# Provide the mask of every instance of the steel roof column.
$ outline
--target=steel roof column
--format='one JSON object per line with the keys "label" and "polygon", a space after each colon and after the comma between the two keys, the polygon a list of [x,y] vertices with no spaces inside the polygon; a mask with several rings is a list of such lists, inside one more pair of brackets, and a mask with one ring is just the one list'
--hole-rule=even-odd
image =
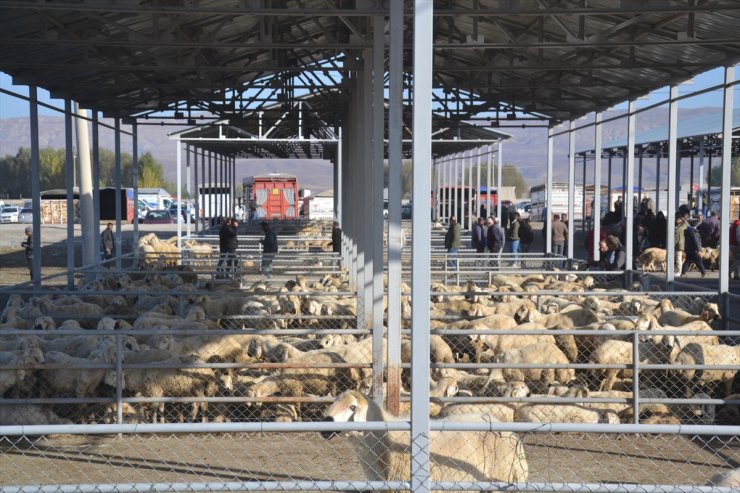
{"label": "steel roof column", "polygon": [[[545,253],[548,254],[552,253],[552,225],[553,213],[551,203],[552,197],[554,146],[553,128],[549,127],[548,130],[547,153],[546,183],[545,206],[546,213],[544,218],[545,236]],[[500,196],[499,194],[499,205],[500,203]],[[499,191],[500,189],[500,181],[499,183]]]}
{"label": "steel roof column", "polygon": [[627,163],[628,158],[627,154],[627,150],[625,148],[625,154],[621,157],[623,157],[622,162],[622,191],[621,195],[622,199],[622,219],[626,219],[626,208],[627,204],[626,185]]}
{"label": "steel roof column", "polygon": [[222,154],[216,154],[217,166],[217,190],[218,216],[220,218],[224,217],[224,199],[223,186],[225,181],[224,176],[224,160]]}
{"label": "steel roof column", "polygon": [[[198,148],[194,146],[191,147],[193,154],[193,165],[194,209],[195,222],[194,223],[194,234],[198,236],[200,221],[200,196],[198,166]],[[246,204],[244,210],[247,211]]]}
{"label": "steel roof column", "polygon": [[595,153],[594,154],[594,199],[591,213],[594,233],[592,246],[593,250],[594,260],[598,260],[601,229],[601,190],[602,158],[602,113],[598,111],[595,115],[594,140]]}
{"label": "steel roof column", "polygon": [[[89,207],[93,209],[93,224],[100,226],[100,170],[99,137],[98,111],[92,110],[92,153],[93,193],[92,197],[93,201],[92,205]],[[101,250],[101,236],[97,234],[93,236],[93,244],[92,255],[94,264],[99,266],[101,259],[99,253]],[[87,263],[86,249],[84,241],[86,237],[81,218],[81,232],[83,240],[83,264]],[[81,125],[79,118],[76,124],[78,134],[78,155],[80,147],[79,143],[80,127],[84,128],[84,134],[87,135],[87,125]],[[79,203],[81,215],[83,208],[82,206],[83,198],[81,194]]]}
{"label": "steel roof column", "polygon": [[116,230],[115,236],[116,260],[116,268],[121,269],[121,256],[122,252],[121,237],[121,217],[122,213],[121,192],[121,178],[122,174],[121,165],[121,157],[120,118],[114,118],[114,143],[115,165],[115,208]]}
{"label": "steel roof column", "polygon": [[493,154],[494,152],[492,143],[487,146],[487,159],[486,170],[487,168],[486,187],[487,191],[486,206],[487,216],[493,216],[493,212],[491,206],[491,195],[490,191],[492,187],[492,172]]}
{"label": "steel roof column", "polygon": [[481,208],[482,202],[480,198],[481,192],[481,170],[482,148],[478,148],[476,151],[475,161],[477,165],[476,166],[476,206],[475,217],[482,217],[481,211],[482,212]]}
{"label": "steel roof column", "polygon": [[[187,218],[185,221],[185,236],[189,238],[190,236],[190,211],[188,211],[188,205],[190,202],[190,154],[191,150],[190,144],[185,144],[185,200],[187,200],[187,204],[185,204],[185,217]],[[177,212],[181,215],[182,215],[182,212]]]}
{"label": "steel roof column", "polygon": [[468,229],[472,231],[472,229],[474,222],[474,218],[478,216],[475,212],[476,205],[475,205],[477,193],[474,189],[473,180],[474,154],[474,150],[467,151],[468,181],[469,190],[468,197],[468,209],[467,213],[468,217]]}
{"label": "steel roof column", "polygon": [[608,152],[607,189],[607,210],[608,212],[612,211],[612,203],[611,199],[612,195],[612,170],[613,172],[612,163],[613,149],[609,149]]}
{"label": "steel roof column", "polygon": [[38,120],[38,111],[37,86],[29,86],[30,133],[31,153],[31,180],[32,196],[33,218],[32,246],[34,255],[32,261],[32,273],[33,287],[36,291],[41,288],[41,281],[40,277],[41,269],[41,248],[40,237],[41,229],[40,176]]}
{"label": "steel roof column", "polygon": [[656,194],[655,203],[655,213],[657,214],[660,210],[660,188],[661,168],[660,164],[661,158],[663,152],[663,148],[662,144],[659,144],[656,154],[656,187],[655,196]]}
{"label": "steel roof column", "polygon": [[458,223],[462,225],[461,210],[462,212],[461,199],[461,188],[459,188],[461,181],[462,153],[456,153],[455,158],[455,164],[453,174],[453,181],[454,187],[453,189],[454,205],[450,216],[456,216]]}
{"label": "steel roof column", "polygon": [[574,255],[574,242],[575,220],[574,216],[575,188],[575,132],[576,126],[575,121],[571,120],[568,135],[569,148],[568,159],[568,222],[567,245],[568,243],[567,256],[568,259],[573,259]]}
{"label": "steel roof column", "polygon": [[626,196],[623,202],[623,208],[626,214],[625,249],[626,254],[625,269],[628,273],[624,283],[627,288],[631,282],[631,272],[633,268],[634,230],[634,179],[635,157],[635,147],[636,103],[634,99],[628,102],[628,133],[627,138],[626,161],[625,192]]}
{"label": "steel roof column", "polygon": [[344,232],[343,203],[343,190],[344,186],[343,175],[344,177],[342,166],[343,162],[342,157],[342,127],[338,127],[337,132],[338,139],[337,141],[336,160],[334,164],[334,179],[335,189],[334,198],[335,220],[339,221]]}
{"label": "steel roof column", "polygon": [[497,173],[497,192],[498,190],[497,216],[500,223],[502,220],[502,207],[501,194],[503,190],[503,160],[502,143],[500,140],[497,144],[497,164],[498,168]]}
{"label": "steel roof column", "polygon": [[[413,230],[412,271],[414,275],[412,287],[412,371],[411,436],[411,491],[424,493],[430,490],[429,440],[430,432],[429,407],[429,385],[430,363],[429,357],[430,287],[430,245],[428,239],[431,233],[431,223],[424,207],[413,207]],[[413,204],[422,205],[430,190],[431,134],[432,93],[433,3],[426,0],[414,0],[413,96]]]}
{"label": "steel roof column", "polygon": [[[201,235],[205,235],[207,228],[206,224],[205,205],[206,176],[206,153],[204,149],[200,149],[201,179],[200,187],[198,190],[198,198],[197,209],[198,219],[201,223]],[[250,221],[253,218],[249,217]]]}
{"label": "steel roof column", "polygon": [[643,161],[644,147],[640,146],[638,153],[638,199],[637,197],[638,210],[639,212],[642,201],[643,193]]}
{"label": "steel roof column", "polygon": [[[385,69],[384,36],[385,16],[378,15],[373,17],[372,82],[372,167],[371,196],[372,212],[371,216],[373,264],[373,373],[373,396],[377,403],[383,403],[384,388],[383,383],[383,372],[385,355],[383,349],[384,336],[383,309],[384,281],[383,277],[384,243],[384,231],[385,221],[383,216],[384,198],[385,115],[384,82]],[[393,200],[389,200],[389,217],[394,212],[400,228],[400,211],[401,203],[400,196]],[[388,287],[388,298],[400,299],[400,278],[398,286]]]}
{"label": "steel roof column", "polygon": [[181,198],[182,182],[182,159],[181,152],[182,144],[179,138],[175,139],[176,149],[176,176],[177,198],[177,248],[179,253],[181,251],[182,239],[182,224],[181,203],[182,197]]}
{"label": "steel roof column", "polygon": [[668,176],[667,181],[668,189],[666,255],[666,284],[671,286],[675,278],[675,231],[676,227],[675,222],[676,204],[677,190],[676,192],[677,164],[677,138],[678,102],[676,98],[678,97],[678,86],[670,86],[669,107],[668,165]]}
{"label": "steel roof column", "polygon": [[131,125],[132,131],[132,175],[133,191],[134,195],[133,200],[134,207],[133,228],[133,245],[135,249],[138,244],[139,236],[138,207],[138,182],[139,174],[138,141],[138,126],[136,120],[134,119]]}
{"label": "steel roof column", "polygon": [[[392,205],[401,202],[402,162],[403,63],[403,2],[391,2],[390,7],[389,86],[388,132],[389,190],[388,253],[388,305],[387,324],[388,330],[387,353],[387,405],[389,412],[399,415],[401,380],[401,322],[401,292],[403,232],[400,210]],[[437,192],[439,188],[440,173],[437,165]]]}
{"label": "steel roof column", "polygon": [[[80,173],[79,200],[80,226],[82,241],[82,265],[98,265],[100,261],[100,236],[98,232],[100,215],[98,202],[93,202],[93,187],[97,188],[99,197],[99,181],[92,183],[90,160],[90,150],[87,121],[87,112],[79,108],[78,103],[73,104],[76,113],[77,149]],[[99,143],[97,131],[97,112],[93,112],[93,141],[94,145],[96,173],[99,177]]]}
{"label": "steel roof column", "polygon": [[74,215],[73,190],[74,184],[74,166],[72,118],[72,105],[71,100],[67,98],[64,103],[65,151],[65,181],[67,209],[67,289],[73,289],[74,285],[74,260],[75,256],[74,225]]}
{"label": "steel roof column", "polygon": [[720,206],[720,221],[721,227],[719,268],[720,266],[719,283],[719,290],[724,305],[722,315],[726,325],[729,315],[729,271],[730,267],[729,260],[729,225],[732,221],[730,203],[733,125],[732,119],[733,113],[733,94],[734,86],[730,86],[734,81],[735,66],[725,67],[723,110],[722,162],[722,172]]}
{"label": "steel roof column", "polygon": [[705,141],[702,139],[699,146],[699,163],[698,184],[698,188],[696,196],[696,207],[699,212],[700,213],[704,214],[704,169],[705,147]]}
{"label": "steel roof column", "polygon": [[[214,169],[213,152],[209,150],[208,153],[208,191],[207,208],[208,222],[205,230],[209,230],[212,223],[212,218],[214,217],[215,207],[213,180],[215,172]],[[204,203],[204,212],[206,208]]]}
{"label": "steel roof column", "polygon": [[582,188],[582,202],[581,206],[582,210],[581,229],[585,238],[587,233],[586,216],[586,202],[587,198],[586,183],[587,178],[586,161],[586,153],[584,150],[583,157]]}
{"label": "steel roof column", "polygon": [[445,215],[444,220],[447,221],[452,214],[453,184],[454,161],[448,158],[445,166],[446,168],[445,178],[446,186],[445,197],[446,195],[445,211]]}
{"label": "steel roof column", "polygon": [[465,229],[466,225],[466,219],[470,211],[466,210],[465,195],[467,164],[467,152],[463,150],[460,154],[460,183],[459,196],[460,204],[458,221],[462,229]]}

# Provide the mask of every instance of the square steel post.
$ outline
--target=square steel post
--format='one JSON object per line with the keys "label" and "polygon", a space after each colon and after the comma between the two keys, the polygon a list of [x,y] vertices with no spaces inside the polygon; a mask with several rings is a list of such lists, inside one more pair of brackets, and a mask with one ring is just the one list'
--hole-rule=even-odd
{"label": "square steel post", "polygon": [[735,66],[725,67],[724,84],[722,146],[722,182],[720,204],[720,222],[721,226],[720,247],[720,266],[719,285],[720,295],[724,305],[722,315],[726,325],[728,319],[729,311],[729,273],[730,269],[729,256],[729,225],[732,221],[730,203],[733,125],[733,94],[734,86],[730,86],[734,81]]}
{"label": "square steel post", "polygon": [[[100,167],[99,136],[98,112],[94,110],[91,112],[92,116],[92,158],[93,188],[93,222],[98,228],[100,224]],[[101,250],[101,237],[99,234],[93,235],[93,247],[96,266],[100,264],[101,257],[99,253]],[[79,148],[78,150],[78,160],[79,158]],[[80,202],[82,201],[82,197],[80,197]]]}
{"label": "square steel post", "polygon": [[493,150],[493,145],[489,144],[487,147],[487,162],[486,166],[487,170],[486,183],[487,194],[486,203],[486,210],[488,216],[493,216],[493,212],[491,208],[491,197],[490,190],[492,187],[492,176]]}
{"label": "square steel post", "polygon": [[40,168],[39,145],[38,110],[37,86],[29,86],[29,105],[30,127],[31,159],[31,183],[32,195],[33,221],[32,226],[33,230],[32,235],[32,240],[33,256],[31,268],[33,281],[33,287],[35,291],[41,288],[41,245],[40,238],[41,228],[40,177],[39,172]]}
{"label": "square steel post", "polygon": [[[633,266],[634,232],[634,179],[635,157],[635,147],[636,103],[634,99],[628,102],[628,133],[627,137],[626,162],[625,191],[626,196],[623,202],[623,208],[626,215],[625,248],[626,255],[625,270],[631,271]],[[631,276],[629,273],[626,279],[627,285],[631,283]]]}
{"label": "square steel post", "polygon": [[567,259],[573,259],[574,255],[574,246],[575,240],[574,236],[575,226],[574,210],[575,202],[575,135],[576,125],[574,120],[570,120],[568,139],[569,146],[568,161],[568,216]]}
{"label": "square steel post", "polygon": [[[389,189],[388,250],[388,306],[387,325],[388,329],[387,354],[387,406],[390,412],[398,415],[400,404],[401,374],[401,290],[403,234],[400,210],[391,206],[401,201],[402,152],[403,72],[403,2],[391,2],[390,7],[389,85],[388,135]],[[439,185],[440,173],[437,165],[437,189],[440,189]]]}
{"label": "square steel post", "polygon": [[65,167],[65,181],[67,208],[67,288],[71,290],[74,286],[74,266],[75,252],[74,229],[74,206],[73,199],[74,177],[73,135],[72,124],[72,104],[70,99],[65,99],[65,111],[64,115],[66,160]]}
{"label": "square steel post", "polygon": [[502,206],[501,195],[503,191],[503,158],[502,143],[500,140],[497,144],[497,191],[498,200],[497,205],[497,216],[500,224],[502,220]]}
{"label": "square steel post", "polygon": [[122,243],[121,226],[122,209],[121,194],[121,179],[122,175],[121,162],[121,147],[120,118],[114,118],[114,143],[115,165],[115,206],[116,234],[115,232],[116,266],[117,270],[121,268]]}
{"label": "square steel post", "polygon": [[[418,493],[427,493],[430,489],[430,456],[429,383],[430,363],[429,359],[430,285],[430,247],[428,239],[431,234],[431,222],[425,208],[417,206],[413,208],[412,285],[412,372],[411,431],[411,490]],[[426,0],[414,0],[413,59],[413,204],[423,204],[430,191],[431,134],[433,51],[433,3]]]}
{"label": "square steel post", "polygon": [[602,122],[603,116],[601,112],[595,113],[594,140],[594,199],[591,213],[592,217],[594,234],[592,247],[593,247],[594,260],[598,260],[599,250],[601,222],[601,203],[602,147]]}
{"label": "square steel post", "polygon": [[677,163],[678,159],[677,152],[678,100],[678,86],[670,86],[669,113],[668,159],[668,174],[667,183],[668,189],[666,255],[666,281],[668,286],[670,290],[675,277],[675,231],[676,227],[675,223],[676,203],[677,192],[676,188],[677,176]]}
{"label": "square steel post", "polygon": [[177,246],[178,252],[181,251],[182,239],[182,215],[181,211],[182,199],[181,190],[182,192],[182,157],[181,152],[182,144],[179,138],[174,140],[176,147],[176,176],[177,198]]}
{"label": "square steel post", "polygon": [[[200,184],[198,170],[198,159],[199,155],[198,148],[192,145],[193,154],[194,194],[194,213],[195,217],[194,230],[194,234],[198,235],[200,227]],[[249,211],[248,210],[245,203],[245,211]]]}
{"label": "square steel post", "polygon": [[133,236],[133,245],[137,245],[139,238],[138,206],[138,180],[139,174],[138,151],[138,127],[135,118],[131,125],[132,135],[132,181],[134,197],[133,198],[134,207]]}
{"label": "square steel post", "polygon": [[545,206],[546,212],[544,220],[545,234],[545,254],[552,253],[552,219],[553,213],[551,204],[552,198],[553,161],[554,155],[554,144],[553,129],[548,127],[547,157],[546,180],[546,208]]}

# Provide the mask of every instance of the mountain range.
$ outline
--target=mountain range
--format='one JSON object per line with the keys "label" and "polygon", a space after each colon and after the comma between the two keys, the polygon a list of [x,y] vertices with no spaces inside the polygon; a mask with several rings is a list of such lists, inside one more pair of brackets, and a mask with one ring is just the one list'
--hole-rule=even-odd
{"label": "mountain range", "polygon": [[[547,128],[510,128],[498,128],[512,137],[503,143],[504,163],[516,166],[529,185],[533,186],[544,183],[547,153]],[[278,172],[296,175],[301,188],[310,188],[314,193],[333,187],[332,177],[333,169],[331,162],[320,160],[277,159],[242,159],[237,161],[237,182],[245,177],[263,173]],[[176,143],[167,137],[181,127],[140,124],[138,134],[139,155],[149,151],[163,166],[167,178],[174,182],[176,175]],[[30,127],[28,118],[0,118],[0,156],[15,155],[19,148],[30,146]],[[39,139],[41,147],[63,148],[65,140],[63,116],[40,116],[39,121]],[[566,135],[555,137],[553,180],[567,182],[568,140]],[[639,139],[640,132],[667,124],[667,110],[660,108],[639,114],[636,120],[636,131]],[[603,129],[603,142],[625,137],[627,133],[627,118],[605,123]],[[590,127],[576,133],[576,150],[591,148],[593,141],[593,131]],[[720,108],[697,108],[680,110],[679,118],[688,119],[701,115],[720,112]],[[99,133],[101,147],[111,149],[115,146],[113,129],[101,126]],[[654,160],[646,160],[643,175],[643,186],[653,186],[656,177]],[[132,141],[130,135],[121,135],[122,152],[132,153]],[[622,163],[620,158],[613,166],[613,182],[621,181]],[[581,182],[583,170],[582,161],[576,160],[576,181]],[[684,165],[682,171],[682,181],[689,181],[689,166]],[[616,111],[603,114],[605,119],[621,116],[625,112]],[[592,165],[587,165],[587,182],[591,182],[593,175]],[[664,162],[660,180],[665,184],[666,168]],[[607,166],[604,161],[602,175],[605,183]],[[577,127],[587,124],[589,120],[578,120]],[[112,126],[112,121],[103,119],[101,123]],[[123,125],[121,130],[128,131],[128,126]]]}

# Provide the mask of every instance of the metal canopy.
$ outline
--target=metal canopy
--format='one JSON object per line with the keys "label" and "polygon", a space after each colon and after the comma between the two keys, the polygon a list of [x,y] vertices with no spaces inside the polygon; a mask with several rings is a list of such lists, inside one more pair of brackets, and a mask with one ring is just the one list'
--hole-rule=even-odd
{"label": "metal canopy", "polygon": [[[261,111],[274,103],[295,101],[301,93],[327,94],[330,88],[340,92],[315,109],[330,126],[340,126],[346,114],[344,77],[360,64],[359,50],[371,48],[371,16],[387,14],[387,9],[358,7],[355,0],[286,0],[270,2],[271,7],[258,7],[262,3],[215,0],[192,2],[139,1],[134,4],[110,1],[0,1],[0,69],[12,75],[16,83],[45,87],[56,97],[67,97],[116,117],[143,116],[153,112],[179,110],[186,119],[189,112],[206,111],[218,118],[229,118],[246,111]],[[711,0],[700,2],[565,0],[522,0],[515,2],[472,0],[434,2],[433,109],[452,125],[488,111],[497,119],[502,111],[521,116],[523,112],[548,119],[550,124],[573,119],[686,79],[714,67],[740,62],[740,4],[733,0]],[[404,31],[406,37],[404,71],[411,72],[412,15],[407,3]],[[270,112],[264,118],[279,118]]]}

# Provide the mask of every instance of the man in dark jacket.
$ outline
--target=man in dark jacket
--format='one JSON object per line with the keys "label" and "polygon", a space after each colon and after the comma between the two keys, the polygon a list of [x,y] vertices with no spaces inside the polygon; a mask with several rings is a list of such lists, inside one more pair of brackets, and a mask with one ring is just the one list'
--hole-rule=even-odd
{"label": "man in dark jacket", "polygon": [[697,228],[701,238],[702,244],[703,247],[717,248],[719,241],[721,225],[715,211],[711,211],[708,218],[700,223]]}
{"label": "man in dark jacket", "polygon": [[219,231],[219,248],[221,257],[218,266],[218,270],[222,272],[226,269],[233,270],[237,266],[236,254],[238,243],[238,234],[237,232],[239,224],[237,220],[229,218],[223,222]]}
{"label": "man in dark jacket", "polygon": [[455,216],[450,216],[449,221],[449,227],[445,237],[445,241],[444,246],[448,253],[448,267],[453,268],[457,268],[457,253],[461,246],[461,226],[458,224]]}
{"label": "man in dark jacket", "polygon": [[25,256],[29,273],[31,280],[33,280],[33,236],[32,238],[33,231],[32,227],[29,226],[25,228],[26,239],[21,243],[21,247],[25,249]]}
{"label": "man in dark jacket", "polygon": [[342,231],[339,225],[338,221],[334,221],[332,229],[332,241],[331,239],[332,251],[335,253],[341,253]]}
{"label": "man in dark jacket", "polygon": [[278,246],[276,233],[271,229],[270,225],[265,221],[261,221],[261,228],[265,234],[264,238],[260,240],[263,250],[261,266],[262,273],[266,275],[268,280],[272,280],[272,265],[275,255],[278,251]]}
{"label": "man in dark jacket", "polygon": [[484,225],[484,217],[479,217],[476,224],[474,226],[472,232],[471,244],[471,248],[475,249],[477,253],[484,253],[486,245],[486,237]]}
{"label": "man in dark jacket", "polygon": [[113,252],[115,248],[115,239],[113,233],[113,225],[110,221],[106,227],[101,234],[101,240],[103,251],[104,256],[104,260],[110,260],[113,256]]}
{"label": "man in dark jacket", "polygon": [[701,238],[698,231],[693,225],[688,225],[684,230],[684,234],[685,240],[684,244],[685,252],[685,259],[682,266],[681,275],[685,275],[686,274],[691,263],[694,263],[700,270],[702,277],[706,276],[705,268],[700,253],[702,247]]}

